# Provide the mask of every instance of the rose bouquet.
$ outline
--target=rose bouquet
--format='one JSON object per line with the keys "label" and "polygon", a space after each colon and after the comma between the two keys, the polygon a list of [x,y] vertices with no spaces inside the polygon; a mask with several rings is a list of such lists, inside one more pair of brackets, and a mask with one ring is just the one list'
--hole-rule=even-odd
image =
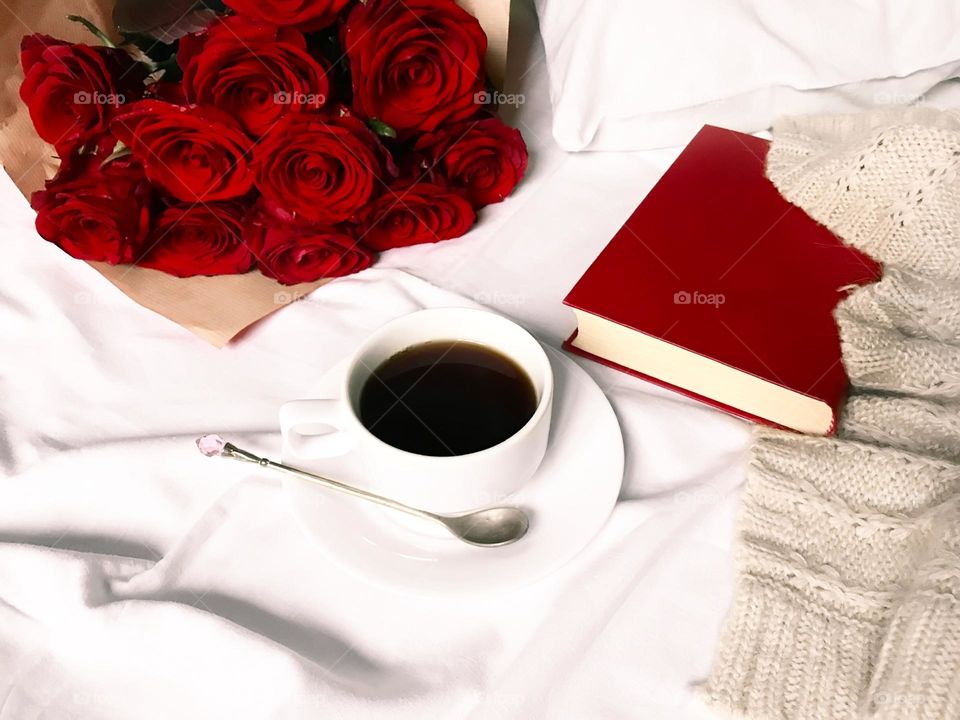
{"label": "rose bouquet", "polygon": [[104,43],[98,46],[68,43],[43,35],[26,36],[20,50],[25,79],[20,92],[39,136],[54,146],[61,161],[57,174],[32,196],[39,234],[76,258],[157,269],[180,277],[245,273],[254,269],[287,285],[352,273],[369,266],[381,250],[460,237],[474,224],[479,208],[504,199],[524,175],[528,157],[521,135],[493,115],[483,64],[487,40],[478,22],[452,0],[227,0],[224,7],[212,1],[147,34],[123,32],[119,44],[79,17]]}

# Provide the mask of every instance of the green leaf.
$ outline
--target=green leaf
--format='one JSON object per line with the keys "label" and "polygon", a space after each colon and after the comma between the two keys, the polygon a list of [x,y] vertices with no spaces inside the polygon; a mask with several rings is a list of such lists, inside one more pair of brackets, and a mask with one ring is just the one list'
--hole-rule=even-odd
{"label": "green leaf", "polygon": [[117,159],[131,155],[132,153],[131,149],[121,142],[118,141],[110,155],[103,160],[100,166],[101,168]]}
{"label": "green leaf", "polygon": [[115,0],[113,14],[113,21],[123,33],[145,33],[154,28],[174,24],[180,18],[198,9],[204,9],[204,3],[200,0]]}
{"label": "green leaf", "polygon": [[377,119],[372,118],[368,120],[369,127],[378,135],[382,137],[397,138],[397,134],[396,130],[387,124]]}
{"label": "green leaf", "polygon": [[183,71],[177,61],[176,55],[172,55],[164,61],[157,63],[157,69],[163,72],[163,80],[171,82],[177,82],[181,80],[183,76]]}
{"label": "green leaf", "polygon": [[102,43],[108,47],[116,47],[115,43],[112,41],[106,33],[89,20],[81,16],[73,15],[67,15],[67,19],[73,22],[76,22],[82,25],[99,39]]}
{"label": "green leaf", "polygon": [[215,2],[213,7],[201,0],[116,0],[113,15],[114,24],[125,34],[135,33],[149,36],[165,44],[172,43],[184,35],[201,30],[212,22],[220,12]]}

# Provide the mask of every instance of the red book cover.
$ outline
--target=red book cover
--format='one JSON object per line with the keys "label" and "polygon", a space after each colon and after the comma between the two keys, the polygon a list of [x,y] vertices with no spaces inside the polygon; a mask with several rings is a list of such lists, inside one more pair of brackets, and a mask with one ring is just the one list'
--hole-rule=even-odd
{"label": "red book cover", "polygon": [[780,195],[764,173],[768,141],[729,130],[705,125],[676,160],[564,300],[577,312],[578,329],[564,347],[751,419],[813,433],[832,434],[847,385],[833,309],[852,288],[878,280],[882,269],[875,261],[847,245]]}

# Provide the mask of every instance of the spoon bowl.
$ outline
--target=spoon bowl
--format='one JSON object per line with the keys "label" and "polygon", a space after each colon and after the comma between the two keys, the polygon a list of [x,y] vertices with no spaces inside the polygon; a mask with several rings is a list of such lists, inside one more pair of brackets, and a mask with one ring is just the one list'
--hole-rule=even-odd
{"label": "spoon bowl", "polygon": [[463,541],[476,546],[487,547],[495,547],[510,544],[522,538],[529,530],[529,519],[525,512],[515,507],[494,507],[454,516],[436,516],[437,520],[447,527],[450,532]]}

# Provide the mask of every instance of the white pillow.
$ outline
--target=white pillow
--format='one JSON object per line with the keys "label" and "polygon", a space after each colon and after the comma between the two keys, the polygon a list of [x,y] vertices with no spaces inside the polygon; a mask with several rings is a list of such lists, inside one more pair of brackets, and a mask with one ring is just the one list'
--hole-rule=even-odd
{"label": "white pillow", "polygon": [[960,73],[960,3],[955,0],[536,0],[545,48],[556,140],[565,150],[628,150],[684,144],[705,122],[753,133],[768,128],[777,115],[818,112],[847,112],[879,105],[912,103],[940,81]]}

